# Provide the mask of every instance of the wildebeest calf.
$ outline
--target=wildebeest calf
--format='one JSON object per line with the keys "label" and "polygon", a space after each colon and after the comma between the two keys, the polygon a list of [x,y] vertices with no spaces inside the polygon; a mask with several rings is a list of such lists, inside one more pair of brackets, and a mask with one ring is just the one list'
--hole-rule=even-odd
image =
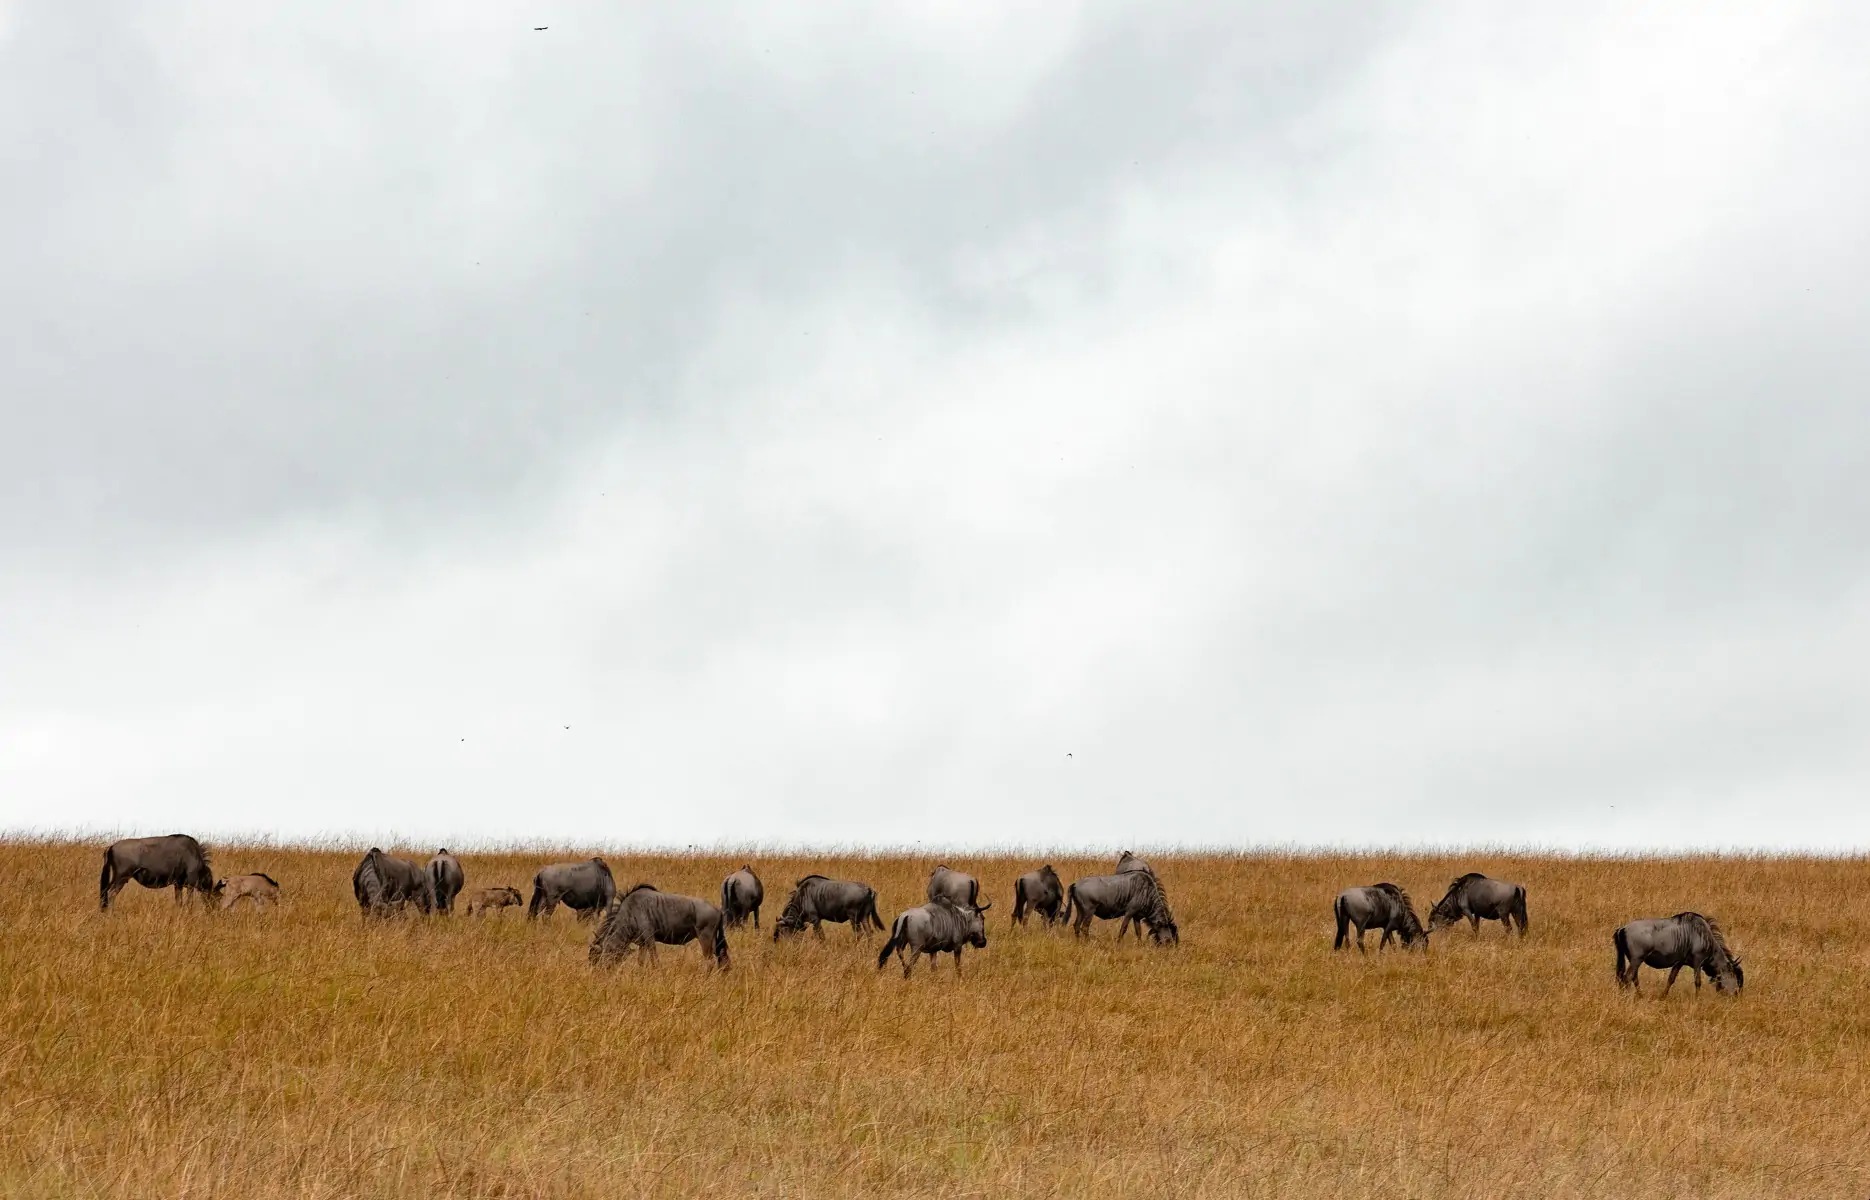
{"label": "wildebeest calf", "polygon": [[524,905],[524,898],[519,890],[508,886],[482,888],[468,894],[466,912],[469,917],[478,916],[508,907],[520,907]]}
{"label": "wildebeest calf", "polygon": [[280,891],[278,883],[262,872],[223,879],[216,883],[215,892],[221,899],[221,910],[231,910],[243,898],[250,900],[257,910],[279,903]]}
{"label": "wildebeest calf", "polygon": [[905,978],[909,977],[918,956],[927,954],[932,972],[938,953],[947,952],[953,955],[957,975],[961,974],[961,957],[966,945],[984,949],[987,944],[983,913],[990,905],[981,907],[959,906],[943,898],[905,911],[895,919],[890,938],[879,954],[878,970],[886,965],[892,953],[896,953],[902,963]]}

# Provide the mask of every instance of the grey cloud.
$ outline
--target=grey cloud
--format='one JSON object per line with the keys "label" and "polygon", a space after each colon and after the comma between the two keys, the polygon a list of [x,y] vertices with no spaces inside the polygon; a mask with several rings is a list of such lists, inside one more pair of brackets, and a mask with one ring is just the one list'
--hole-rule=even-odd
{"label": "grey cloud", "polygon": [[[1443,7],[1369,21],[1313,10],[1004,10],[952,19],[934,11],[524,18],[460,7],[322,13],[294,29],[245,9],[169,22],[143,7],[87,52],[94,13],[22,8],[0,50],[0,121],[8,294],[0,369],[0,583],[0,766],[21,782],[0,822],[250,829],[703,840],[916,841],[951,807],[978,812],[981,842],[1542,840],[1568,845],[1858,845],[1870,832],[1852,797],[1866,763],[1865,353],[1856,332],[1870,177],[1855,151],[1870,120],[1845,13],[1793,6],[1758,15]],[[69,114],[65,139],[18,118],[27,109]]]}

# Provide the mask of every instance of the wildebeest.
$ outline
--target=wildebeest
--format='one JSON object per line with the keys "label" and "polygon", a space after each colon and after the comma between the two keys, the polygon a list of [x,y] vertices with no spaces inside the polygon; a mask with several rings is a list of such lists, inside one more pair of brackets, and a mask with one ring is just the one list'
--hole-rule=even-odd
{"label": "wildebeest", "polygon": [[607,863],[599,856],[582,862],[550,865],[539,870],[533,880],[533,891],[528,908],[528,919],[550,915],[561,902],[576,911],[580,920],[594,919],[606,911],[616,896],[615,883]]}
{"label": "wildebeest", "polygon": [[724,914],[714,905],[703,899],[663,893],[647,883],[640,883],[611,903],[590,943],[589,960],[594,964],[618,961],[637,946],[648,961],[655,961],[657,944],[681,945],[698,940],[707,959],[724,971],[729,967]]}
{"label": "wildebeest", "polygon": [[280,890],[277,882],[263,872],[226,878],[217,882],[214,889],[216,895],[220,897],[222,910],[231,910],[243,898],[251,900],[256,910],[279,903]]}
{"label": "wildebeest", "polygon": [[464,872],[457,858],[443,847],[429,861],[426,869],[430,880],[436,911],[445,914],[452,913],[455,899],[463,889],[465,878]]}
{"label": "wildebeest", "polygon": [[481,888],[469,894],[465,913],[470,917],[482,915],[489,911],[496,911],[508,907],[521,907],[525,902],[520,890],[507,886]]}
{"label": "wildebeest", "polygon": [[1348,939],[1348,929],[1353,925],[1357,930],[1356,944],[1360,952],[1367,952],[1363,940],[1367,928],[1379,928],[1382,932],[1378,947],[1379,952],[1397,935],[1406,948],[1420,938],[1426,948],[1428,935],[1416,917],[1408,894],[1396,884],[1386,882],[1367,887],[1352,887],[1340,893],[1334,903],[1337,932],[1333,950],[1342,949]]}
{"label": "wildebeest", "polygon": [[945,864],[939,864],[932,871],[926,887],[926,898],[932,902],[943,900],[960,907],[975,907],[978,903],[979,886],[974,877],[954,870]]}
{"label": "wildebeest", "polygon": [[1477,935],[1481,919],[1501,920],[1505,932],[1511,934],[1516,923],[1522,938],[1527,930],[1526,892],[1522,886],[1494,879],[1477,872],[1469,872],[1454,880],[1443,898],[1430,911],[1427,927],[1430,933],[1466,918]]}
{"label": "wildebeest", "polygon": [[1698,991],[1704,973],[1712,979],[1717,991],[1724,991],[1728,979],[1737,993],[1745,984],[1740,959],[1730,951],[1720,927],[1713,920],[1695,912],[1683,912],[1667,918],[1633,920],[1618,928],[1612,936],[1616,951],[1616,970],[1619,986],[1641,989],[1637,979],[1641,966],[1670,969],[1663,996],[1667,995],[1682,967],[1690,967]]}
{"label": "wildebeest", "polygon": [[427,872],[412,861],[391,856],[376,847],[371,847],[353,873],[353,891],[364,917],[387,916],[412,903],[425,915],[435,907],[432,885]]}
{"label": "wildebeest", "polygon": [[161,836],[123,839],[112,844],[104,853],[99,885],[100,910],[106,910],[124,886],[133,880],[147,888],[173,887],[176,901],[181,902],[184,890],[195,890],[204,904],[212,903],[214,887],[210,855],[207,849],[193,837],[184,833]]}
{"label": "wildebeest", "polygon": [[944,897],[905,911],[896,918],[889,938],[878,957],[878,970],[886,965],[893,952],[901,959],[905,978],[909,977],[918,956],[927,955],[932,972],[939,953],[946,952],[953,954],[957,975],[961,974],[961,957],[966,945],[984,949],[987,944],[983,914],[991,904],[977,908],[971,905],[958,905]]}
{"label": "wildebeest", "polygon": [[854,935],[865,935],[872,926],[880,932],[885,928],[877,912],[875,891],[865,883],[854,881],[834,880],[814,873],[798,880],[775,924],[774,941],[778,941],[782,934],[801,932],[808,924],[823,939],[822,922],[849,922]]}
{"label": "wildebeest", "polygon": [[729,926],[739,927],[751,916],[755,929],[759,929],[759,911],[763,901],[763,885],[748,864],[723,879],[721,895],[721,908]]}
{"label": "wildebeest", "polygon": [[1045,926],[1049,926],[1059,919],[1059,910],[1064,898],[1062,883],[1051,865],[1047,864],[1018,878],[1015,884],[1015,898],[1012,919],[1016,924],[1024,924],[1029,909],[1039,913]]}
{"label": "wildebeest", "polygon": [[1130,851],[1126,850],[1120,853],[1116,867],[1116,873],[1144,872],[1154,875],[1153,868],[1144,860]]}
{"label": "wildebeest", "polygon": [[1159,945],[1179,943],[1179,933],[1166,899],[1166,893],[1156,875],[1145,867],[1110,875],[1089,877],[1075,881],[1067,890],[1062,920],[1070,922],[1075,911],[1074,935],[1087,937],[1092,919],[1121,919],[1118,941],[1134,924],[1139,941],[1146,926],[1152,938]]}

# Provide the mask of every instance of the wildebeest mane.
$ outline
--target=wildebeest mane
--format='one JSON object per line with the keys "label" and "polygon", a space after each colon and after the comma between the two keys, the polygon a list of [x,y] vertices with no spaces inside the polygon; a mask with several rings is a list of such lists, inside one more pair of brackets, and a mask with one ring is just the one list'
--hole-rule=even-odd
{"label": "wildebeest mane", "polygon": [[646,882],[639,882],[622,895],[627,896],[636,892],[645,890],[654,891],[658,890],[652,883]]}
{"label": "wildebeest mane", "polygon": [[[1422,928],[1413,908],[1411,899],[1405,889],[1393,883],[1382,882],[1374,885],[1376,889],[1386,892],[1399,902],[1405,921],[1405,928],[1411,939],[1422,933]],[[1447,903],[1446,897],[1442,903]]]}
{"label": "wildebeest mane", "polygon": [[1474,881],[1486,878],[1485,874],[1478,872],[1469,872],[1453,880],[1444,896],[1431,907],[1431,915],[1439,914],[1452,918],[1458,915],[1459,909],[1458,898],[1463,888]]}
{"label": "wildebeest mane", "polygon": [[268,875],[262,872],[251,873],[256,877],[264,879],[275,888],[279,887],[278,882]]}
{"label": "wildebeest mane", "polygon": [[1697,912],[1685,911],[1674,915],[1673,920],[1699,922],[1705,926],[1714,945],[1719,951],[1731,958],[1732,952],[1725,939],[1723,930],[1715,920]]}

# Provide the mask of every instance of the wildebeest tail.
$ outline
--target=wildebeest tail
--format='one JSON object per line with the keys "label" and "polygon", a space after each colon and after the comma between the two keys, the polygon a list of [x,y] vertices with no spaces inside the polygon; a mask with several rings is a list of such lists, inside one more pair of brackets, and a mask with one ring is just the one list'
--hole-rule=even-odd
{"label": "wildebeest tail", "polygon": [[713,952],[718,965],[724,970],[729,966],[728,946],[725,933],[726,919],[724,914],[715,924]]}
{"label": "wildebeest tail", "polygon": [[1631,959],[1625,929],[1620,926],[1612,936],[1616,951],[1616,973],[1619,986],[1628,986],[1628,980],[1626,974],[1626,964]]}
{"label": "wildebeest tail", "polygon": [[1066,897],[1062,912],[1058,920],[1062,923],[1070,923],[1074,906],[1077,902],[1076,883],[1072,883],[1066,890]]}
{"label": "wildebeest tail", "polygon": [[721,899],[720,908],[723,915],[723,924],[733,919],[734,910],[732,905],[731,888],[732,875],[723,880],[721,887]]}
{"label": "wildebeest tail", "polygon": [[1336,937],[1333,950],[1342,949],[1348,940],[1348,931],[1349,921],[1346,902],[1340,895],[1334,902],[1334,914],[1336,922]]}
{"label": "wildebeest tail", "polygon": [[1524,936],[1527,931],[1527,912],[1525,887],[1521,886],[1516,886],[1512,904],[1512,910],[1519,927],[1520,936]]}
{"label": "wildebeest tail", "polygon": [[887,928],[881,920],[876,905],[875,891],[871,888],[866,897],[866,916],[869,922],[873,923],[877,931],[883,931]]}
{"label": "wildebeest tail", "polygon": [[1020,883],[1016,882],[1015,889],[1015,904],[1012,913],[1012,922],[1017,923],[1023,923],[1026,915],[1026,898],[1024,888]]}
{"label": "wildebeest tail", "polygon": [[882,968],[887,964],[892,953],[906,945],[905,928],[908,914],[904,913],[897,918],[891,931],[891,936],[882,949],[878,958],[878,969]]}
{"label": "wildebeest tail", "polygon": [[100,910],[107,910],[109,901],[109,887],[112,881],[114,862],[114,846],[106,849],[103,859],[99,888]]}
{"label": "wildebeest tail", "polygon": [[360,865],[356,880],[358,898],[367,915],[379,909],[385,902],[385,892],[378,866],[381,851],[372,848]]}

